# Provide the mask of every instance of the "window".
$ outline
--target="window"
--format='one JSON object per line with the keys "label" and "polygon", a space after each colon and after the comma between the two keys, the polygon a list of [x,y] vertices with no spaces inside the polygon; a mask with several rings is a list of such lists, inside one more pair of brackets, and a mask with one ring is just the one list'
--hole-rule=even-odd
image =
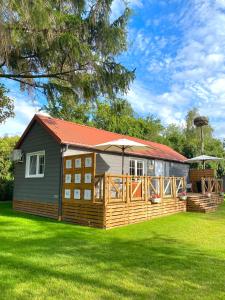
{"label": "window", "polygon": [[147,175],[150,176],[154,176],[155,174],[155,161],[153,160],[148,160],[147,165],[148,166],[147,171]]}
{"label": "window", "polygon": [[137,176],[143,176],[144,174],[143,161],[137,161]]}
{"label": "window", "polygon": [[130,160],[130,175],[133,176],[143,176],[144,174],[144,162],[140,160]]}
{"label": "window", "polygon": [[66,161],[66,169],[68,169],[72,168],[72,161],[73,160],[69,159],[67,160]]}
{"label": "window", "polygon": [[42,151],[38,152],[28,153],[26,156],[26,172],[25,177],[28,178],[44,177],[45,165],[45,151]]}
{"label": "window", "polygon": [[130,160],[130,175],[135,176],[135,160]]}

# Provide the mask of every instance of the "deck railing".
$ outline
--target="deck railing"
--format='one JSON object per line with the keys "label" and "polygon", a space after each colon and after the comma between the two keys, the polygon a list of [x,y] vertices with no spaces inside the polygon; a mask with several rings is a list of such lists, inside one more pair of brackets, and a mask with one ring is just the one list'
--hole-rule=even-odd
{"label": "deck railing", "polygon": [[201,180],[201,184],[202,192],[203,194],[208,193],[219,193],[223,191],[223,180],[221,179],[212,178],[208,177],[210,178],[202,178]]}
{"label": "deck railing", "polygon": [[158,194],[160,198],[176,198],[181,191],[185,190],[185,177],[173,177],[151,176],[137,176],[121,175],[104,174],[100,175],[95,175],[95,193],[94,202],[103,202],[106,204],[118,202],[148,201],[154,194]]}

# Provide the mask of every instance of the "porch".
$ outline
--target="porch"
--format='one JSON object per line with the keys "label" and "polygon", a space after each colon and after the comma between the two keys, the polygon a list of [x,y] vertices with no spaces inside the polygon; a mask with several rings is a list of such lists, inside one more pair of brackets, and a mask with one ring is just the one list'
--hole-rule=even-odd
{"label": "porch", "polygon": [[199,173],[197,178],[195,173],[194,181],[200,179],[201,185],[201,193],[192,193],[187,195],[187,201],[181,200],[180,194],[186,190],[186,181],[185,177],[164,176],[136,176],[106,173],[100,174],[96,174],[96,157],[95,153],[89,153],[72,156],[68,156],[64,158],[64,165],[61,218],[63,220],[79,224],[103,228],[108,228],[130,224],[147,220],[160,216],[171,214],[184,211],[199,211],[204,212],[211,207],[215,208],[223,197],[218,195],[222,190],[222,181],[213,177],[199,177],[203,175]]}
{"label": "porch", "polygon": [[[79,200],[63,199],[62,218],[63,220],[85,225],[103,228],[109,228],[131,224],[155,218],[161,216],[186,211],[186,202],[179,199],[179,193],[185,189],[185,177],[141,176],[118,175],[108,174],[101,174],[94,177],[93,193],[93,197],[88,201],[83,198]],[[158,203],[154,203],[153,199],[156,197],[159,200]]]}

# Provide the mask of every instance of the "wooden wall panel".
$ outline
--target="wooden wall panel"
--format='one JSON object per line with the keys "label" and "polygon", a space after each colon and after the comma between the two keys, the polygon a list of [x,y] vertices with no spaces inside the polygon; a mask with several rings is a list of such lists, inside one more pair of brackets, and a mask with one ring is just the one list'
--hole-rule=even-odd
{"label": "wooden wall panel", "polygon": [[160,216],[172,214],[174,213],[186,211],[186,202],[180,200],[177,198],[175,199],[163,199],[160,204],[153,204],[149,201],[147,202],[143,201],[139,201],[128,203],[116,203],[107,205],[105,215],[105,228],[109,228],[126,225],[140,222],[155,218]]}
{"label": "wooden wall panel", "polygon": [[82,201],[72,202],[68,201],[68,202],[64,201],[66,202],[63,202],[62,215],[62,220],[78,224],[83,225],[94,227],[104,228],[104,213],[103,204],[99,203],[85,203]]}
{"label": "wooden wall panel", "polygon": [[25,212],[31,214],[47,217],[55,219],[59,218],[58,217],[58,204],[56,204],[45,202],[39,202],[23,200],[13,200],[13,209],[17,211]]}
{"label": "wooden wall panel", "polygon": [[192,182],[196,181],[200,181],[202,177],[203,178],[207,178],[209,177],[211,178],[215,178],[215,172],[217,172],[213,169],[199,169],[201,170],[195,169],[190,169],[189,171],[190,181]]}

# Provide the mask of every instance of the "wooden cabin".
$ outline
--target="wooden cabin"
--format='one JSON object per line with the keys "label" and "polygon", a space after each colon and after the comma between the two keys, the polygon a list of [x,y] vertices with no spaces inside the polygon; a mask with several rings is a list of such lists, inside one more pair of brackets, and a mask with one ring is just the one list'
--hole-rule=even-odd
{"label": "wooden cabin", "polygon": [[[15,170],[15,180],[13,202],[14,209],[32,214],[39,215],[84,225],[105,228],[115,227],[142,221],[163,215],[186,211],[186,202],[179,199],[178,194],[185,189],[186,179],[188,175],[189,167],[185,162],[186,158],[169,147],[161,144],[150,142],[66,121],[36,114],[21,137],[14,150]],[[95,145],[122,138],[126,138],[151,146],[149,150],[129,153],[125,153],[125,175],[121,175],[122,161],[121,154],[96,150]],[[153,194],[160,199],[159,203],[152,203]]]}

